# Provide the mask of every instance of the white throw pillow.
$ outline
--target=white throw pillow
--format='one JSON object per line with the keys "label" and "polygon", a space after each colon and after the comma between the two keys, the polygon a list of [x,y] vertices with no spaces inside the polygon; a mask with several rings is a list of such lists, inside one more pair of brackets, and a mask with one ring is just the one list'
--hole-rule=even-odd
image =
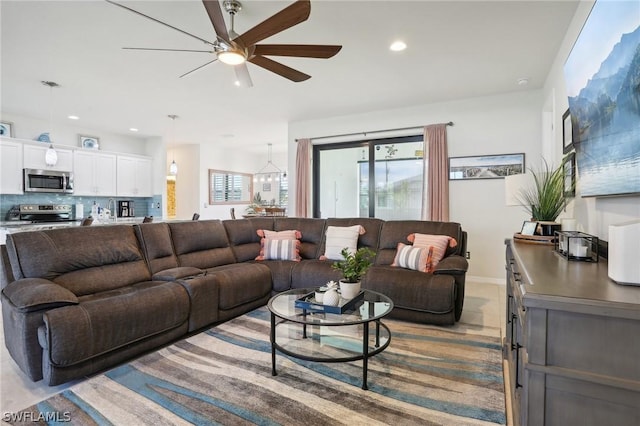
{"label": "white throw pillow", "polygon": [[326,233],[326,237],[325,252],[321,259],[339,260],[343,259],[341,252],[345,247],[351,253],[355,253],[357,248],[358,238],[361,233],[364,233],[361,224],[347,227],[328,226]]}

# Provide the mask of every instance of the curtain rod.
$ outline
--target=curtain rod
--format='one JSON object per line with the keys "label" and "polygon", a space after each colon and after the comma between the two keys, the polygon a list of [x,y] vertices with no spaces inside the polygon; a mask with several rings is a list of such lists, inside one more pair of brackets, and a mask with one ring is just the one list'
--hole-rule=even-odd
{"label": "curtain rod", "polygon": [[[411,126],[413,127],[408,127],[382,130],[366,132],[360,132],[344,134],[336,135],[324,136],[309,138],[311,140],[317,140],[333,138],[338,138],[343,137],[360,135],[367,136],[373,134],[380,133],[384,133],[398,131],[414,129],[416,130],[423,129],[424,126]],[[444,123],[448,126],[452,126],[455,124],[451,121]],[[295,142],[298,142],[299,139],[295,139]]]}

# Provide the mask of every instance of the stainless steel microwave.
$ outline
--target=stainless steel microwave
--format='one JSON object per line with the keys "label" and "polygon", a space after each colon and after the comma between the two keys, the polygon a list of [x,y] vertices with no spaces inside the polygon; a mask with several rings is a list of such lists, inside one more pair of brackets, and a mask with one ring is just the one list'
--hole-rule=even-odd
{"label": "stainless steel microwave", "polygon": [[73,172],[33,169],[24,169],[24,192],[31,192],[64,193],[73,193]]}

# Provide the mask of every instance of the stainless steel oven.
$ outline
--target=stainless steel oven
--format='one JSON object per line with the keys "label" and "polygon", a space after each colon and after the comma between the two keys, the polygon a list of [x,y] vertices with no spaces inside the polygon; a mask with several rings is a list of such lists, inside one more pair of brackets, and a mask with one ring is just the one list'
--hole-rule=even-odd
{"label": "stainless steel oven", "polygon": [[31,192],[64,193],[73,193],[73,173],[71,172],[34,169],[24,169],[24,192]]}

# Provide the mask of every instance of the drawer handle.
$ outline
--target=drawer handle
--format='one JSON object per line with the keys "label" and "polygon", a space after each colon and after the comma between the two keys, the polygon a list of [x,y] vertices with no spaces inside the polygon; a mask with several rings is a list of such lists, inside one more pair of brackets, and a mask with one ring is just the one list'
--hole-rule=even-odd
{"label": "drawer handle", "polygon": [[520,385],[519,378],[520,367],[519,356],[519,351],[523,346],[519,345],[521,344],[516,344],[516,359],[515,364],[516,364],[515,389],[523,387],[521,383]]}
{"label": "drawer handle", "polygon": [[516,348],[517,344],[514,344],[514,339],[515,341],[514,334],[514,327],[517,317],[517,315],[516,314],[512,314],[511,317],[511,324],[510,331],[511,337],[510,341],[512,342],[511,345],[511,351],[516,350]]}

